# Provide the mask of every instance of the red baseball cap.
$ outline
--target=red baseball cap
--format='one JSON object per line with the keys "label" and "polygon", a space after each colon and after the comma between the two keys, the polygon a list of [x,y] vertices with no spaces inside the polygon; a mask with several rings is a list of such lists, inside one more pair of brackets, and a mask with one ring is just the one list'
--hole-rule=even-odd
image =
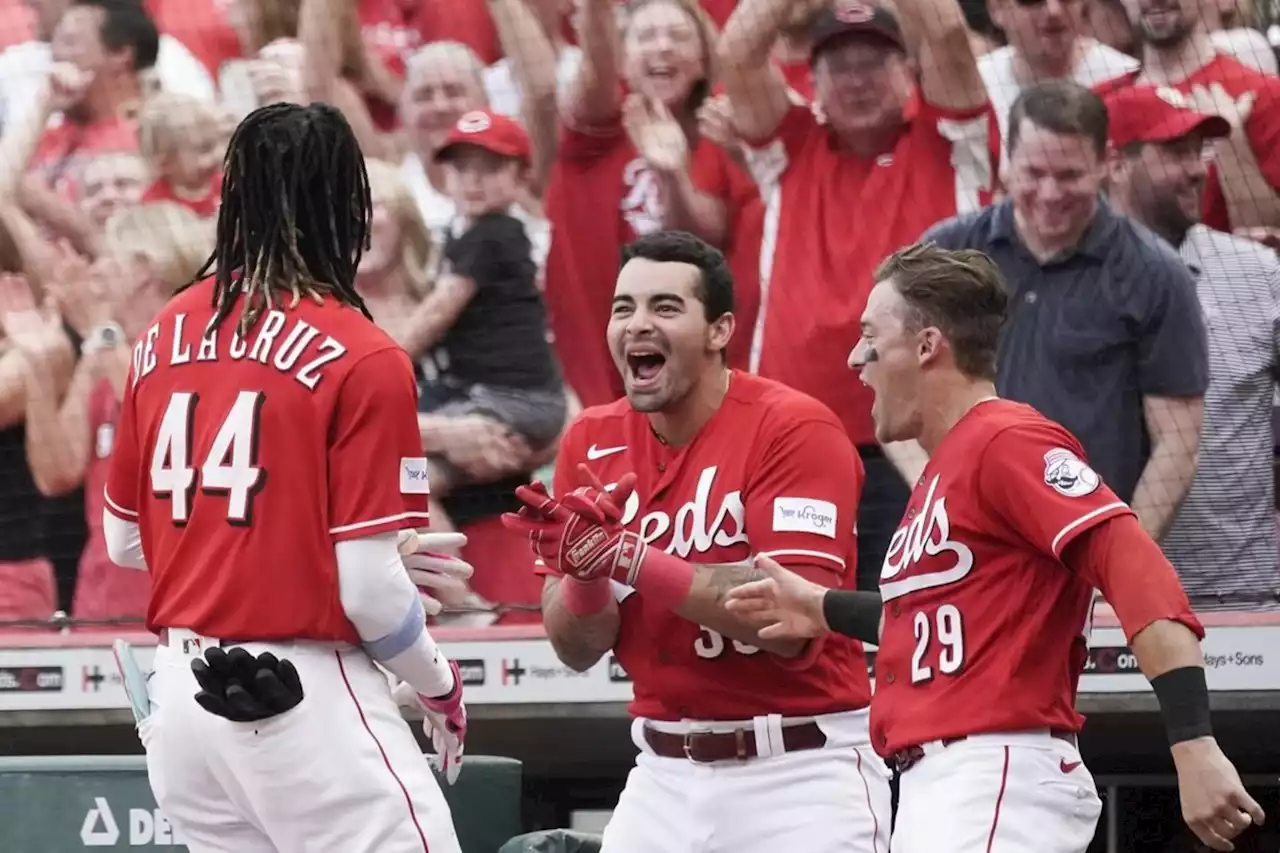
{"label": "red baseball cap", "polygon": [[465,113],[460,117],[446,139],[445,143],[435,154],[435,161],[442,161],[448,158],[456,147],[462,145],[472,145],[502,156],[529,160],[531,156],[531,145],[528,135],[519,122],[488,110],[478,110]]}
{"label": "red baseball cap", "polygon": [[1206,138],[1218,138],[1228,136],[1232,130],[1229,122],[1220,116],[1198,111],[1185,95],[1172,88],[1143,85],[1123,87],[1104,99],[1108,111],[1110,143],[1118,149],[1137,143],[1163,143],[1177,140],[1196,131]]}

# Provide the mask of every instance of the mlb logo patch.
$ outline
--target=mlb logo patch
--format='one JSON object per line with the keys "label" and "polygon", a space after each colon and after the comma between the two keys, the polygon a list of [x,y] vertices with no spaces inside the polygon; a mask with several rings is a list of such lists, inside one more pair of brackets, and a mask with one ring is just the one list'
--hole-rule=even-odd
{"label": "mlb logo patch", "polygon": [[401,494],[430,495],[427,460],[423,457],[404,457],[400,459],[399,482],[399,489]]}

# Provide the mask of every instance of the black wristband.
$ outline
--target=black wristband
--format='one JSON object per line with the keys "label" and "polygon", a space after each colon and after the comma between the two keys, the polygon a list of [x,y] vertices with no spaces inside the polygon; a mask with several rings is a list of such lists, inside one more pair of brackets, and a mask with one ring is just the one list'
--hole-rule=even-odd
{"label": "black wristband", "polygon": [[872,644],[878,644],[883,605],[881,597],[878,593],[835,589],[825,592],[823,599],[823,613],[826,621],[832,631]]}
{"label": "black wristband", "polygon": [[1171,746],[1181,742],[1212,735],[1209,696],[1203,667],[1189,666],[1173,669],[1154,678],[1150,682],[1159,702]]}

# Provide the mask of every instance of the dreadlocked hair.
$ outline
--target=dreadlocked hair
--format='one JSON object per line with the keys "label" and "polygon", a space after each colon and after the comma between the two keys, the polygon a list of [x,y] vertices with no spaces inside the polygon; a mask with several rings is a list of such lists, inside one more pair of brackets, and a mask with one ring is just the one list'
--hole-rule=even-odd
{"label": "dreadlocked hair", "polygon": [[350,125],[335,108],[321,102],[306,106],[279,102],[255,110],[243,120],[228,143],[214,250],[194,280],[214,274],[211,328],[219,327],[242,296],[244,301],[237,329],[243,339],[263,314],[288,295],[291,309],[305,296],[321,304],[326,293],[372,317],[355,289],[356,270],[368,243],[371,213],[370,189],[363,156]]}

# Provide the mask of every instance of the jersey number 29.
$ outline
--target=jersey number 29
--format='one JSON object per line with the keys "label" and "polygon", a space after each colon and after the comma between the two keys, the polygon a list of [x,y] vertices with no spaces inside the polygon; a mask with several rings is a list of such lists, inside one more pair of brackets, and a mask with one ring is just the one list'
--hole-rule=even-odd
{"label": "jersey number 29", "polygon": [[227,495],[227,522],[239,526],[249,525],[251,519],[252,499],[265,482],[265,471],[256,464],[259,441],[260,414],[264,396],[261,391],[241,391],[227,413],[199,470],[199,480],[190,459],[198,395],[188,392],[172,393],[160,425],[150,467],[151,490],[154,496],[167,498],[170,502],[173,523],[179,526],[185,525],[190,516],[192,500],[197,487],[204,493]]}
{"label": "jersey number 29", "polygon": [[965,652],[963,619],[960,611],[953,604],[943,604],[936,610],[931,619],[928,613],[921,611],[914,613],[913,627],[916,643],[911,663],[911,680],[913,684],[930,681],[934,676],[934,668],[925,662],[927,658],[932,657],[932,647],[937,646],[937,668],[942,674],[953,675],[963,667]]}

